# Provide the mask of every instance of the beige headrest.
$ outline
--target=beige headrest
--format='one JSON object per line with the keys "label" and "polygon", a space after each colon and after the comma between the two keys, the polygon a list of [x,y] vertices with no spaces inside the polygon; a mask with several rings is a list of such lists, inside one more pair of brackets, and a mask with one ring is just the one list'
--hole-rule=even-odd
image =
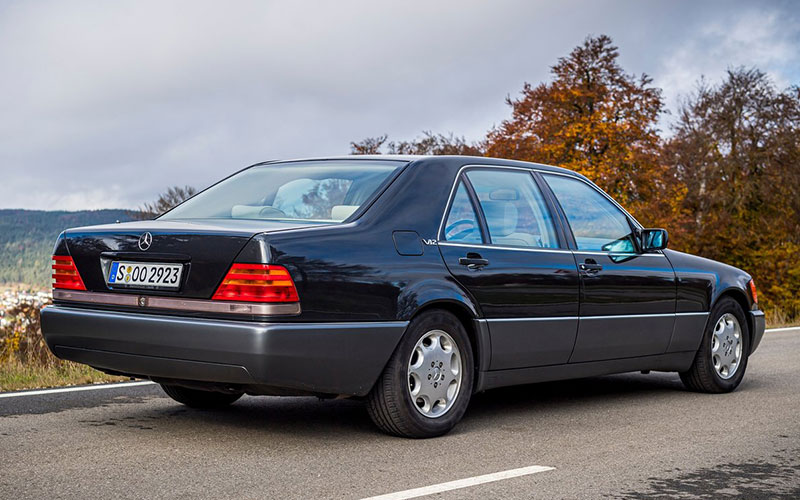
{"label": "beige headrest", "polygon": [[356,211],[359,207],[359,205],[334,205],[331,210],[331,219],[334,220],[341,221],[346,219]]}

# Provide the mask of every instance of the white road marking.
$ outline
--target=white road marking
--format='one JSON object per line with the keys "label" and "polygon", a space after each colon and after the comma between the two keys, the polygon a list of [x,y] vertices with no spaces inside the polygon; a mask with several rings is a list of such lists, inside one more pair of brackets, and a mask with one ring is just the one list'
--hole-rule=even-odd
{"label": "white road marking", "polygon": [[800,326],[795,326],[797,327],[790,327],[778,328],[766,329],[765,332],[779,332],[783,331],[800,330]]}
{"label": "white road marking", "polygon": [[533,465],[532,466],[509,470],[457,480],[423,487],[375,496],[363,499],[361,500],[405,500],[474,486],[492,482],[554,470],[553,467]]}
{"label": "white road marking", "polygon": [[68,387],[48,389],[24,391],[7,393],[0,393],[0,398],[4,398],[53,394],[62,393],[86,391],[107,389],[124,388],[155,384],[151,381],[136,381],[134,382],[127,382],[104,384],[99,384],[87,386]]}

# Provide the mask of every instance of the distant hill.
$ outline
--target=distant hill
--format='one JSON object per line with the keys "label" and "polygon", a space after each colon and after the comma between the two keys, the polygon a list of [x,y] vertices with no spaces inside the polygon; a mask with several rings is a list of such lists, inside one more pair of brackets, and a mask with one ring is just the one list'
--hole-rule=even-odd
{"label": "distant hill", "polygon": [[0,209],[0,283],[20,283],[43,288],[49,287],[51,282],[51,258],[54,242],[60,232],[67,228],[97,224],[112,223],[118,220],[123,222],[132,220],[131,211],[118,209],[83,211],[44,211],[9,209]]}

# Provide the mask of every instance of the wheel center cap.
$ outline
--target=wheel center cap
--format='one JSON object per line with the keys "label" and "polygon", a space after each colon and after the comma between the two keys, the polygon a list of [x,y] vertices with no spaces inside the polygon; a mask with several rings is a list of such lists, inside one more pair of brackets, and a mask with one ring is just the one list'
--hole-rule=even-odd
{"label": "wheel center cap", "polygon": [[435,381],[439,380],[440,376],[441,376],[441,372],[440,368],[436,367],[433,372],[433,380]]}

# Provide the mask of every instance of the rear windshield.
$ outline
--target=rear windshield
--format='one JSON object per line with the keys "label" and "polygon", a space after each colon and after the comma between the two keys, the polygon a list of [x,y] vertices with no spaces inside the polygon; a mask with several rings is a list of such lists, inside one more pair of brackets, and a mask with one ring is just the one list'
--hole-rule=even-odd
{"label": "rear windshield", "polygon": [[271,164],[251,167],[224,180],[197,195],[160,217],[161,220],[222,218],[227,219],[297,220],[324,222],[340,222],[348,218],[363,204],[370,200],[405,162],[356,160],[330,160]]}

